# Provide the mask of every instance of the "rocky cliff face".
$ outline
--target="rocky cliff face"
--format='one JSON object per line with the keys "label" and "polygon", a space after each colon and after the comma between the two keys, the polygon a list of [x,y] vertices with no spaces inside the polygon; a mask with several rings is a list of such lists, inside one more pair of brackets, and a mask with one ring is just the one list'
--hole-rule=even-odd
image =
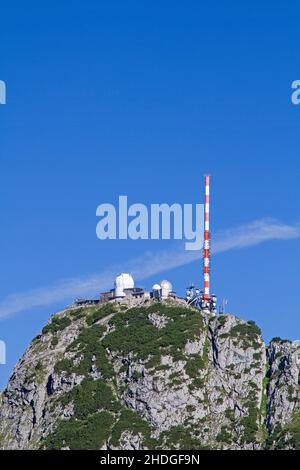
{"label": "rocky cliff face", "polygon": [[203,317],[200,312],[173,301],[162,304],[150,302],[146,305],[128,309],[125,305],[106,304],[101,307],[71,308],[53,316],[40,334],[33,341],[17,365],[9,382],[1,397],[0,414],[0,444],[3,449],[144,449],[224,449],[300,448],[300,425],[299,374],[300,344],[274,339],[267,348],[254,321],[245,322],[233,316]]}

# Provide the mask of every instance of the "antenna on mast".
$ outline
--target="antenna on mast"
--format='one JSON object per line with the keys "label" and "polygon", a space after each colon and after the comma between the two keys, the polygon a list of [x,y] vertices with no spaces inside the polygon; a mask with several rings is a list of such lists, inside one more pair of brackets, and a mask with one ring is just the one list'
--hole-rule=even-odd
{"label": "antenna on mast", "polygon": [[204,292],[203,299],[209,302],[210,298],[210,176],[205,174],[205,195],[204,218],[204,239],[203,262],[204,287]]}
{"label": "antenna on mast", "polygon": [[215,315],[217,312],[217,299],[215,295],[210,293],[210,175],[204,175],[205,185],[205,194],[204,217],[204,235],[203,258],[203,273],[204,291],[201,290],[192,285],[188,287],[186,297],[186,299],[189,305],[193,305],[205,312]]}

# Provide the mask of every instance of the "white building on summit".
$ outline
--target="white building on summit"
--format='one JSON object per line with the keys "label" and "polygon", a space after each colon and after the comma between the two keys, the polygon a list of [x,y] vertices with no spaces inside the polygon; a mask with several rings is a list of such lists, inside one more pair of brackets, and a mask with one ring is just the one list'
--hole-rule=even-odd
{"label": "white building on summit", "polygon": [[177,297],[174,291],[171,283],[167,280],[163,280],[155,284],[150,292],[141,287],[135,287],[134,279],[131,274],[127,273],[120,273],[116,278],[114,284],[114,288],[107,292],[101,293],[100,299],[100,303],[102,303],[115,300],[115,301],[140,299],[141,301],[146,300],[151,298],[159,300],[164,300],[170,297]]}
{"label": "white building on summit", "polygon": [[150,299],[165,300],[170,297],[177,298],[176,294],[173,290],[172,284],[167,280],[163,280],[153,285],[152,291],[148,291],[141,287],[136,287],[132,275],[128,273],[119,273],[115,279],[113,288],[108,291],[100,293],[100,299],[77,299],[74,304],[78,306],[83,305],[91,305],[100,304],[112,301],[133,304],[139,303]]}
{"label": "white building on summit", "polygon": [[114,285],[115,287],[114,292],[114,296],[117,298],[126,296],[126,290],[130,290],[134,289],[134,282],[133,278],[130,274],[126,273],[121,273],[116,277]]}

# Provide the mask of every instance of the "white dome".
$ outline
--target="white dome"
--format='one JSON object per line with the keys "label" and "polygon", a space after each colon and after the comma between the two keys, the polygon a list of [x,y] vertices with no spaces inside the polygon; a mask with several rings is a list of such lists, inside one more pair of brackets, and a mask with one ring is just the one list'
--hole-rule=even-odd
{"label": "white dome", "polygon": [[121,286],[125,289],[129,289],[134,288],[134,281],[132,276],[128,273],[122,273],[118,275],[115,280],[115,286]]}
{"label": "white dome", "polygon": [[124,289],[130,289],[134,288],[134,282],[133,278],[130,274],[126,273],[121,273],[116,277],[115,282],[115,296],[118,297],[123,297],[125,296]]}
{"label": "white dome", "polygon": [[161,286],[158,284],[154,284],[152,288],[153,291],[156,291],[161,290]]}
{"label": "white dome", "polygon": [[173,286],[172,286],[171,282],[170,282],[167,280],[163,280],[159,283],[162,289],[170,290],[169,291],[171,292],[173,290]]}
{"label": "white dome", "polygon": [[161,294],[163,299],[168,298],[171,292],[172,292],[173,288],[172,284],[168,281],[167,280],[163,280],[159,283],[161,287]]}

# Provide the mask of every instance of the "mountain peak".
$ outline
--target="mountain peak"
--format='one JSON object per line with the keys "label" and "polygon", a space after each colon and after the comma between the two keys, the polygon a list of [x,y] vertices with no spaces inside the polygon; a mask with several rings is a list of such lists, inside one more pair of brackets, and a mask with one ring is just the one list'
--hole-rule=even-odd
{"label": "mountain peak", "polygon": [[202,315],[200,311],[172,298],[164,302],[149,300],[146,304],[130,308],[125,305],[110,302],[103,305],[86,307],[73,307],[52,316],[42,331],[32,342],[18,363],[1,398],[0,413],[0,441],[2,449],[235,449],[300,448],[299,364],[300,348],[298,343],[276,338],[266,347],[259,328],[253,321],[244,321],[232,315]]}

